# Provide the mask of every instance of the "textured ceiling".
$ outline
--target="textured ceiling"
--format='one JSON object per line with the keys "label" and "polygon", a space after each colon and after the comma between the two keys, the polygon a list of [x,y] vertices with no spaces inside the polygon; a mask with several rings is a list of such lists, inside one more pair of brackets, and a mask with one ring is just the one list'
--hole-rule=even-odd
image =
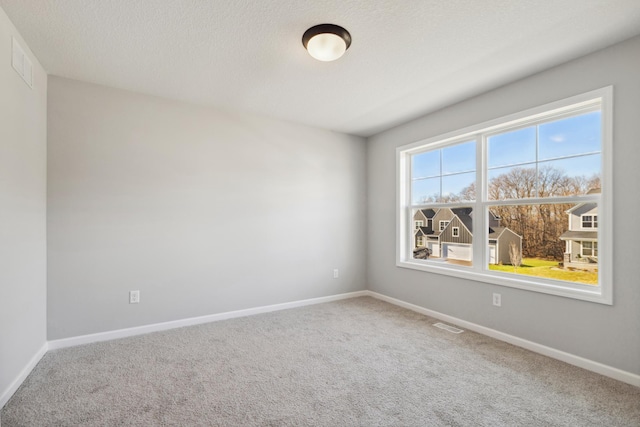
{"label": "textured ceiling", "polygon": [[[455,102],[617,42],[640,33],[640,0],[360,0],[29,0],[0,0],[1,5],[49,74],[160,96],[259,114],[348,133],[367,136]],[[301,36],[307,28],[320,23],[334,23],[349,29],[354,42],[343,58],[329,64],[312,59],[302,47]]]}

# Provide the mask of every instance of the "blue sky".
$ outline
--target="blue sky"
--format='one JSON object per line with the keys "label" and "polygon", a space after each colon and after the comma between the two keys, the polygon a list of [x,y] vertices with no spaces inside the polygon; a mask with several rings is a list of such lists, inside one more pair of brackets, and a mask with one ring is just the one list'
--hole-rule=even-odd
{"label": "blue sky", "polygon": [[[489,179],[507,172],[514,167],[535,167],[537,161],[538,167],[551,166],[562,170],[569,176],[584,176],[588,178],[601,172],[601,113],[596,111],[588,113],[492,136],[488,138],[488,157]],[[475,169],[476,145],[474,140],[448,147],[412,156],[413,201],[418,204],[423,198],[437,194],[456,194],[475,181]]]}
{"label": "blue sky", "polygon": [[[601,112],[593,112],[544,124],[537,127],[539,132],[538,151],[538,160],[541,161],[601,151]],[[497,135],[489,138],[488,145],[488,168],[532,162],[536,162],[536,126],[526,128]],[[576,175],[570,170],[566,170],[571,175]]]}

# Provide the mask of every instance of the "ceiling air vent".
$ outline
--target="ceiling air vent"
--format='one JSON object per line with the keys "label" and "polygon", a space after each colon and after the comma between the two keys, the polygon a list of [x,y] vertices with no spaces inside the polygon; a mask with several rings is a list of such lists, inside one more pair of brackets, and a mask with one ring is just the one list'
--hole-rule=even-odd
{"label": "ceiling air vent", "polygon": [[18,42],[13,37],[12,42],[12,66],[27,84],[31,89],[33,85],[33,71],[31,62]]}

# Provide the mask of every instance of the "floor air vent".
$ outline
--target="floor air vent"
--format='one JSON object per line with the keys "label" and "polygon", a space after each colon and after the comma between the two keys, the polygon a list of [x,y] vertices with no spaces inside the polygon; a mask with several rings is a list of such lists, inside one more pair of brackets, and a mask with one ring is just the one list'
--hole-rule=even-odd
{"label": "floor air vent", "polygon": [[443,329],[452,333],[458,334],[464,332],[463,330],[446,324],[440,323],[435,323],[434,326],[439,328],[442,329]]}

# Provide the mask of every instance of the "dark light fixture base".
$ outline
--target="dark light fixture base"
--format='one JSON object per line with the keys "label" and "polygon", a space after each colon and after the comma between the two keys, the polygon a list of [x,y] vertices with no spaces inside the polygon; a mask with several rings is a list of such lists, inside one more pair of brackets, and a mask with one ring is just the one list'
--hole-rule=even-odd
{"label": "dark light fixture base", "polygon": [[307,46],[310,39],[317,35],[322,34],[334,34],[338,36],[344,40],[347,50],[351,43],[351,36],[349,32],[345,29],[337,25],[331,24],[321,24],[312,27],[307,30],[303,35],[302,40],[303,45],[307,50]]}

